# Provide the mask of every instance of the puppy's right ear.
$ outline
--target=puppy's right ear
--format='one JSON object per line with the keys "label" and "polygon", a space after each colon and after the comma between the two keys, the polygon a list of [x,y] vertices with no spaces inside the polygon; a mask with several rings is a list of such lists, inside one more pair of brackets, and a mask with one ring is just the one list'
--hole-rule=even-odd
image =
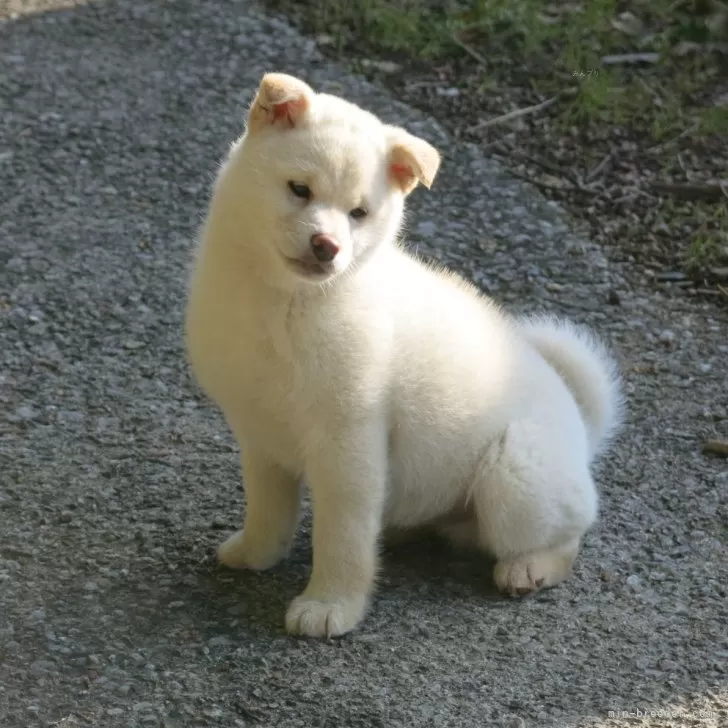
{"label": "puppy's right ear", "polygon": [[296,126],[307,112],[315,94],[312,88],[299,79],[286,74],[276,73],[269,73],[264,76],[259,87],[248,116],[248,129],[252,132],[258,131],[268,126],[277,126],[281,128],[292,128]]}

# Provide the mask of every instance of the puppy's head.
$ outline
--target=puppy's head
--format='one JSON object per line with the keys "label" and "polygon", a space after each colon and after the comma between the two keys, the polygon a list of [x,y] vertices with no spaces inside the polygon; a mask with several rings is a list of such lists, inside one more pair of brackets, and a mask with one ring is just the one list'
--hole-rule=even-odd
{"label": "puppy's head", "polygon": [[239,149],[247,196],[253,204],[261,235],[256,243],[277,274],[292,282],[319,283],[340,274],[378,245],[393,240],[401,224],[405,197],[420,183],[430,188],[440,163],[439,153],[429,144],[399,128],[385,125],[371,114],[340,98],[315,92],[301,80],[284,74],[265,75],[249,112],[247,130]]}

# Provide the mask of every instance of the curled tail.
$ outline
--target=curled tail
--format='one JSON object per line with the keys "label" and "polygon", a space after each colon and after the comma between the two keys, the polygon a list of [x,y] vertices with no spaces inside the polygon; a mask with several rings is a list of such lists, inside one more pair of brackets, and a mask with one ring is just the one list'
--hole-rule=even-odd
{"label": "curled tail", "polygon": [[520,329],[526,338],[556,371],[566,384],[579,408],[587,430],[592,455],[598,454],[620,425],[624,407],[619,370],[615,360],[605,346],[591,332],[568,321],[548,316],[525,319],[520,322]]}

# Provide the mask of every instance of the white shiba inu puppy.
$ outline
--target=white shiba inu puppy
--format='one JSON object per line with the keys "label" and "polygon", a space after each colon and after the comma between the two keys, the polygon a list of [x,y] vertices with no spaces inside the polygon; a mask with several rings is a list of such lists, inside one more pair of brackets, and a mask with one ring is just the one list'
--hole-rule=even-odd
{"label": "white shiba inu puppy", "polygon": [[606,350],[588,333],[555,319],[512,319],[458,276],[423,264],[398,247],[405,197],[420,183],[430,188],[439,166],[438,151],[424,141],[339,98],[314,92],[307,84],[286,74],[265,75],[249,112],[245,134],[233,146],[217,178],[193,273],[187,315],[189,357],[200,384],[220,407],[239,442],[246,499],[244,527],[221,545],[218,558],[232,568],[268,569],[288,553],[297,524],[302,479],[310,486],[313,504],[313,569],[307,588],[289,606],[285,625],[291,633],[329,637],[352,630],[364,615],[375,579],[379,541],[384,528],[404,529],[431,524],[456,540],[469,542],[496,557],[494,581],[507,594],[520,595],[556,584],[568,576],[582,537],[597,516],[597,498],[589,464],[618,423],[621,401],[617,370]]}

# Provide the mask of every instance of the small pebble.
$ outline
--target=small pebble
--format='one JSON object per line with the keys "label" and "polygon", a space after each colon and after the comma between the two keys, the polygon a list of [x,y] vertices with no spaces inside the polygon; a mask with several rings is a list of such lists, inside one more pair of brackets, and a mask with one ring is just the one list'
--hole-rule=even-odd
{"label": "small pebble", "polygon": [[665,330],[660,333],[659,338],[660,343],[665,344],[663,345],[669,346],[673,344],[675,340],[675,333],[670,330]]}
{"label": "small pebble", "polygon": [[38,411],[29,406],[21,406],[16,413],[17,417],[21,420],[31,420],[38,416]]}
{"label": "small pebble", "polygon": [[32,620],[37,622],[41,622],[45,620],[46,616],[44,609],[40,608],[32,612],[30,616],[31,616]]}
{"label": "small pebble", "polygon": [[668,659],[661,659],[658,664],[661,670],[668,671],[676,671],[679,667],[678,663],[672,660]]}
{"label": "small pebble", "polygon": [[418,224],[416,229],[417,233],[423,237],[427,238],[431,237],[435,234],[436,230],[436,226],[434,222],[430,221],[423,221]]}
{"label": "small pebble", "polygon": [[525,728],[526,724],[524,719],[518,716],[514,716],[507,718],[503,724],[505,728]]}
{"label": "small pebble", "polygon": [[633,574],[626,578],[626,582],[629,587],[636,590],[641,587],[641,581],[638,576]]}

